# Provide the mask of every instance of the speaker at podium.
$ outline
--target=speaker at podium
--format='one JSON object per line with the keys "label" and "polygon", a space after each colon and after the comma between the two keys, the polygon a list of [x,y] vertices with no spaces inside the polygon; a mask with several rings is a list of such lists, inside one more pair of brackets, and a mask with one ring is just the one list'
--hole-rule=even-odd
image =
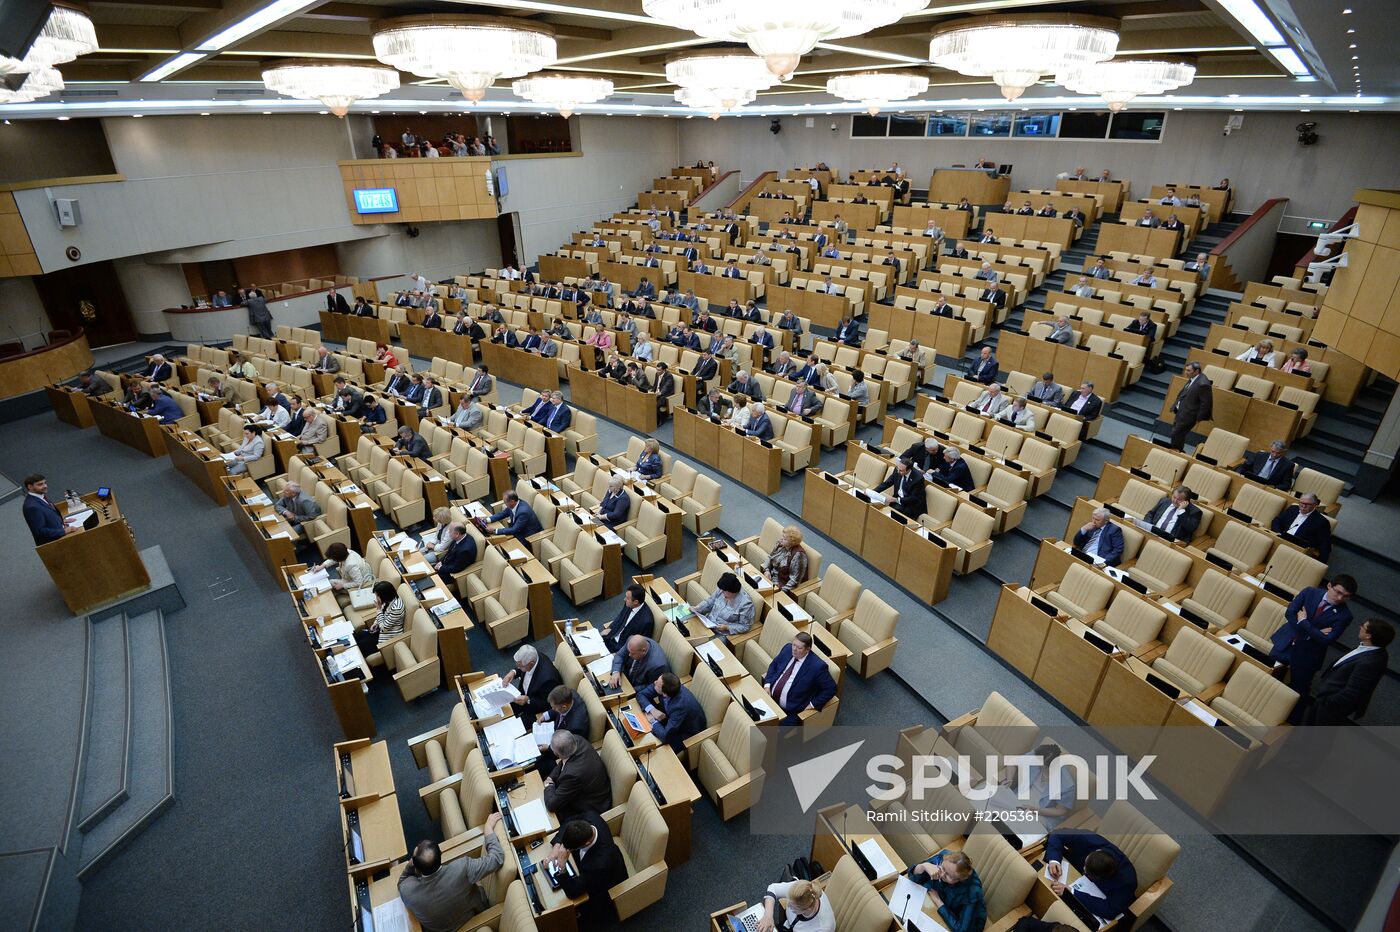
{"label": "speaker at podium", "polygon": [[82,530],[37,546],[36,550],[68,607],[75,614],[84,614],[95,608],[150,588],[151,579],[137,549],[134,534],[122,514],[115,495],[109,488],[101,488],[93,492],[56,504],[66,523],[70,517],[82,520]]}

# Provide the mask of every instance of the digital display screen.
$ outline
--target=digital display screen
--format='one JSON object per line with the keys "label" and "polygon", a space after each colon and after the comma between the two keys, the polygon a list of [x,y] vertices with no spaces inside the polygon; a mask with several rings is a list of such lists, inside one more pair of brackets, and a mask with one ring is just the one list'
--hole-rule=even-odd
{"label": "digital display screen", "polygon": [[393,213],[399,210],[395,188],[372,188],[370,189],[355,189],[353,192],[356,209],[359,214]]}

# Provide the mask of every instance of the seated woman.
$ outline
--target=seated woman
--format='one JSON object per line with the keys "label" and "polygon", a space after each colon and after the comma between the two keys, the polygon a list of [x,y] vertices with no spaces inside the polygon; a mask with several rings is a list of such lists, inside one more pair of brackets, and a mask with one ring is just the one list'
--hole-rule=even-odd
{"label": "seated woman", "polygon": [[760,932],[772,932],[777,929],[805,932],[836,932],[837,926],[834,910],[820,883],[806,880],[789,881],[770,884],[763,897],[764,912],[757,927]]}
{"label": "seated woman", "polygon": [[715,632],[722,634],[737,634],[746,632],[754,625],[755,607],[751,597],[743,589],[738,577],[729,571],[721,576],[713,593],[693,609]]}
{"label": "seated woman", "polygon": [[[244,442],[232,452],[233,458],[227,468],[228,475],[242,475],[248,473],[248,464],[261,459],[265,451],[265,445],[262,435],[262,428],[254,424],[244,424]],[[280,410],[280,406],[273,406]]]}
{"label": "seated woman", "polygon": [[1272,367],[1276,360],[1276,355],[1272,341],[1266,339],[1258,342],[1255,346],[1249,348],[1235,357],[1237,361],[1254,362],[1261,362],[1267,366]]}
{"label": "seated woman", "polygon": [[1281,367],[1281,371],[1288,373],[1296,373],[1302,375],[1311,375],[1311,365],[1308,359],[1307,350],[1299,346],[1291,351],[1288,358]]}
{"label": "seated woman", "polygon": [[661,477],[664,467],[660,451],[659,443],[655,438],[650,438],[645,441],[643,451],[636,461],[636,470],[644,479],[655,480]]}
{"label": "seated woman", "polygon": [[781,590],[790,591],[807,580],[809,572],[809,561],[806,553],[802,546],[802,532],[796,525],[785,526],[778,542],[770,553],[763,567],[763,573]]}
{"label": "seated woman", "polygon": [[736,394],[732,396],[733,409],[729,417],[723,420],[721,423],[742,432],[747,428],[752,415],[749,404],[750,399],[747,395]]}
{"label": "seated woman", "polygon": [[366,627],[355,631],[355,640],[361,651],[367,658],[378,651],[382,645],[403,633],[405,625],[405,606],[403,600],[398,596],[393,584],[386,581],[377,581],[373,586],[376,614],[375,621]]}
{"label": "seated woman", "polygon": [[387,345],[382,343],[377,343],[376,348],[375,361],[382,364],[389,370],[397,369],[399,365],[398,361]]}

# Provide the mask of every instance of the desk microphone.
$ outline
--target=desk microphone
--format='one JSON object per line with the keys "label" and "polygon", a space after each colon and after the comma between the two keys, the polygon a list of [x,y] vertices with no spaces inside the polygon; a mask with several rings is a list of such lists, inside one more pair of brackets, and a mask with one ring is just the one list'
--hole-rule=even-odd
{"label": "desk microphone", "polygon": [[906,918],[911,899],[912,899],[912,894],[906,893],[906,897],[900,913],[899,921],[902,928],[907,928],[906,923]]}

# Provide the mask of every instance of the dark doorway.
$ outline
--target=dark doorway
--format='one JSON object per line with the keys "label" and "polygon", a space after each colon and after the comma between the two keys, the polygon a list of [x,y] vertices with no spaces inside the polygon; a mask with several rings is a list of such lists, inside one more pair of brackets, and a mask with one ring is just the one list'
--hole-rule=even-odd
{"label": "dark doorway", "polygon": [[104,261],[50,273],[34,279],[35,286],[54,328],[75,331],[80,327],[86,332],[89,345],[94,348],[135,341],[137,335],[135,326],[113,263]]}
{"label": "dark doorway", "polygon": [[527,266],[519,260],[517,245],[517,230],[519,219],[517,212],[502,213],[497,216],[498,236],[502,267],[512,266],[523,269]]}

